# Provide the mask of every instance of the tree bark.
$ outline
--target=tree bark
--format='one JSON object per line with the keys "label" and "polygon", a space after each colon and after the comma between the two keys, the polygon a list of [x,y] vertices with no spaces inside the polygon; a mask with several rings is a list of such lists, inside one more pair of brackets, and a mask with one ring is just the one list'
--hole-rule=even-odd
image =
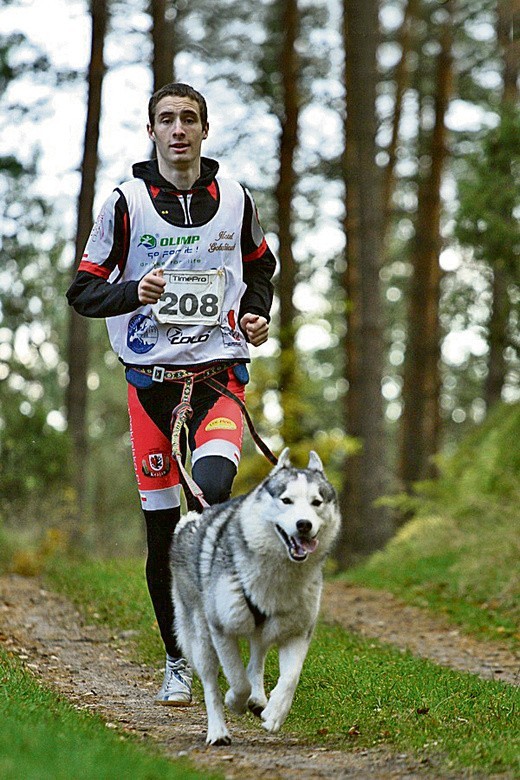
{"label": "tree bark", "polygon": [[507,331],[510,313],[510,306],[508,292],[508,272],[496,262],[492,269],[492,299],[491,310],[488,325],[488,342],[489,346],[488,365],[488,372],[486,378],[484,394],[487,408],[489,409],[501,400],[502,390],[504,384],[507,368],[505,357],[505,350],[508,344]]}
{"label": "tree bark", "polygon": [[376,56],[378,40],[378,3],[374,0],[343,0],[344,42],[346,57],[345,78],[347,97],[343,167],[346,196],[346,212],[345,223],[347,268],[344,281],[347,301],[346,374],[349,389],[346,398],[346,427],[348,434],[357,438],[362,449],[347,462],[345,485],[340,496],[345,528],[337,550],[339,566],[344,568],[357,558],[380,548],[390,538],[392,526],[387,508],[375,507],[375,501],[384,495],[386,488],[386,448],[381,383],[383,372],[383,324],[381,292],[379,274],[383,247],[382,181],[375,161],[376,151]]}
{"label": "tree bark", "polygon": [[153,83],[153,92],[168,83],[174,81],[175,32],[175,12],[171,0],[151,0],[150,9],[152,20],[152,40],[153,48],[152,61]]}
{"label": "tree bark", "polygon": [[497,36],[503,59],[503,103],[515,103],[518,99],[518,79],[520,64],[520,39],[518,35],[518,30],[520,23],[520,0],[499,0],[497,8],[498,13],[497,22]]}
{"label": "tree bark", "polygon": [[401,57],[395,72],[395,92],[394,111],[392,119],[392,131],[390,143],[387,150],[388,156],[388,162],[384,170],[383,179],[383,205],[384,221],[383,236],[387,234],[389,227],[392,209],[391,202],[394,187],[400,124],[401,120],[403,99],[409,83],[409,72],[408,61],[413,39],[413,23],[417,14],[418,0],[407,0],[399,37],[401,49]]}
{"label": "tree bark", "polygon": [[[104,46],[108,15],[106,0],[91,0],[91,51],[88,72],[88,97],[79,198],[75,247],[76,263],[73,270],[75,274],[92,226],[95,185],[98,162],[98,149],[102,85],[105,71],[104,58]],[[72,448],[71,467],[71,478],[77,502],[78,518],[84,509],[88,453],[87,418],[87,381],[89,357],[89,321],[70,308],[68,350],[69,382],[66,395],[67,419]]]}
{"label": "tree bark", "polygon": [[441,191],[442,175],[446,154],[446,138],[445,117],[451,92],[452,70],[452,35],[451,16],[444,26],[441,35],[434,95],[434,125],[426,154],[421,154],[421,161],[426,168],[419,182],[418,208],[413,255],[413,274],[409,295],[407,350],[404,373],[403,392],[404,409],[401,423],[400,478],[405,489],[410,492],[414,482],[433,475],[432,455],[438,451],[440,428],[439,395],[441,382],[439,369],[440,351],[439,304],[441,272],[439,261],[441,246]]}
{"label": "tree bark", "polygon": [[297,399],[299,394],[295,340],[295,308],[293,300],[296,278],[296,266],[293,253],[293,210],[292,205],[296,183],[294,161],[298,140],[299,98],[298,81],[298,56],[295,48],[299,27],[297,0],[286,0],[280,4],[282,37],[280,54],[281,80],[283,100],[283,113],[281,124],[279,177],[275,190],[279,244],[280,273],[279,280],[280,306],[280,346],[281,350],[279,383],[280,387],[280,398],[283,414],[281,433],[284,443],[289,446],[301,438]]}

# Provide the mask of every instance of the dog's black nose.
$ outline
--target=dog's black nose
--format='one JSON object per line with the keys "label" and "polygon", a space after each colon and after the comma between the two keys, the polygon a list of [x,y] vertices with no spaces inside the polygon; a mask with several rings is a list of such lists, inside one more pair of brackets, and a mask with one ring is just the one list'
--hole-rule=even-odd
{"label": "dog's black nose", "polygon": [[311,521],[307,520],[298,520],[296,524],[297,529],[299,533],[304,535],[309,534],[312,529],[312,525]]}

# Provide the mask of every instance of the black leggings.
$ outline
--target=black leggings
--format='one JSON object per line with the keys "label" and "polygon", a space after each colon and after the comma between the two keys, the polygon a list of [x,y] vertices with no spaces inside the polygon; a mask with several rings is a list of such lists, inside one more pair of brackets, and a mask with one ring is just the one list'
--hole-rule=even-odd
{"label": "black leggings", "polygon": [[[154,510],[143,510],[146,524],[147,545],[146,578],[149,591],[162,639],[168,654],[174,658],[180,657],[182,652],[178,645],[173,631],[174,607],[172,596],[172,581],[170,561],[170,554],[175,526],[180,518],[180,508]],[[192,471],[193,478],[201,488],[208,503],[213,504],[221,503],[229,498],[236,471],[236,465],[226,458],[218,456],[209,456],[199,459],[194,465]]]}

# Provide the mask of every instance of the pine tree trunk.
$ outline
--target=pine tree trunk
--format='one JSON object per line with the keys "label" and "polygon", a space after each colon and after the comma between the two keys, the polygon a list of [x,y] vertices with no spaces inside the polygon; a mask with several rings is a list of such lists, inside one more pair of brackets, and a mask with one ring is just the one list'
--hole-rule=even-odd
{"label": "pine tree trunk", "polygon": [[347,265],[345,284],[347,301],[346,376],[349,388],[346,399],[346,427],[348,434],[357,438],[361,448],[359,453],[349,458],[341,498],[344,527],[337,551],[338,564],[344,568],[357,558],[380,548],[390,537],[392,529],[388,511],[373,504],[386,491],[386,451],[381,384],[383,369],[383,317],[379,274],[382,254],[382,182],[376,163],[376,120],[375,109],[376,87],[376,55],[378,40],[378,3],[374,0],[344,0],[344,40],[346,56],[345,78],[347,95],[347,108],[345,132],[346,144],[343,162],[346,196],[346,217],[345,222]]}
{"label": "pine tree trunk", "polygon": [[395,170],[397,159],[397,151],[399,139],[399,131],[402,113],[402,106],[404,95],[409,84],[409,72],[408,61],[412,44],[413,23],[417,12],[418,0],[407,0],[399,37],[399,41],[401,48],[401,57],[395,72],[395,90],[394,111],[392,119],[392,131],[390,143],[387,149],[388,161],[384,169],[383,182],[383,207],[384,221],[383,236],[387,234],[389,227],[392,209],[391,202],[394,188]]}
{"label": "pine tree trunk", "polygon": [[152,22],[152,40],[153,48],[152,61],[153,83],[153,93],[161,87],[174,80],[175,33],[175,24],[174,9],[171,0],[151,0],[150,7]]}
{"label": "pine tree trunk", "polygon": [[491,313],[488,324],[488,342],[489,346],[488,365],[488,371],[485,384],[485,400],[488,409],[500,401],[507,369],[505,357],[505,350],[508,343],[507,332],[510,310],[508,291],[508,276],[504,268],[500,268],[496,262],[493,269]]}
{"label": "pine tree trunk", "polygon": [[[92,31],[91,36],[91,53],[88,74],[88,101],[81,175],[75,247],[76,264],[73,270],[75,274],[92,226],[96,174],[98,165],[98,148],[102,84],[105,71],[104,58],[104,46],[107,24],[107,0],[91,0]],[[71,469],[72,485],[76,495],[78,519],[83,514],[88,457],[87,414],[87,381],[89,357],[89,321],[70,309],[68,348],[69,382],[66,397],[68,428],[72,446]],[[70,540],[73,545],[77,541],[77,537]]]}
{"label": "pine tree trunk", "polygon": [[287,0],[280,4],[282,16],[281,21],[282,39],[280,56],[283,102],[283,114],[281,125],[279,178],[275,190],[279,244],[280,273],[279,282],[280,306],[280,344],[281,352],[279,377],[280,397],[283,414],[281,433],[284,443],[289,446],[300,439],[300,428],[297,401],[299,393],[295,344],[295,309],[293,301],[296,277],[296,269],[293,251],[293,212],[292,205],[296,182],[294,159],[298,141],[299,96],[298,85],[298,58],[295,47],[299,26],[297,0]]}
{"label": "pine tree trunk", "polygon": [[499,0],[497,6],[498,13],[497,22],[497,36],[503,59],[503,102],[515,104],[518,100],[518,78],[520,67],[520,42],[517,28],[520,24],[520,0]]}
{"label": "pine tree trunk", "polygon": [[407,347],[403,387],[404,410],[401,423],[400,478],[405,489],[411,490],[414,482],[433,475],[432,455],[438,451],[440,427],[439,404],[440,380],[439,366],[440,354],[440,332],[438,315],[441,273],[439,258],[441,247],[440,223],[441,215],[441,191],[442,175],[446,154],[446,138],[445,117],[451,92],[452,61],[451,54],[451,20],[444,27],[441,37],[434,97],[435,122],[426,154],[421,154],[422,165],[428,164],[419,183],[419,194],[413,257],[413,274],[409,294],[408,328]]}

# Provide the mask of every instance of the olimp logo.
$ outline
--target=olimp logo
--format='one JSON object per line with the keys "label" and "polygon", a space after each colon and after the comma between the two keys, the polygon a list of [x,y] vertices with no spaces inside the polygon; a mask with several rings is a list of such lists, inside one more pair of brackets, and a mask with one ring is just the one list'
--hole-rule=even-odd
{"label": "olimp logo", "polygon": [[166,247],[190,245],[198,243],[201,237],[197,235],[179,236],[154,236],[150,234],[144,234],[140,236],[138,247],[143,246],[149,249],[154,249],[157,247]]}
{"label": "olimp logo", "polygon": [[149,234],[143,234],[139,240],[138,247],[143,246],[149,249],[155,248],[157,245],[157,240],[153,235]]}

